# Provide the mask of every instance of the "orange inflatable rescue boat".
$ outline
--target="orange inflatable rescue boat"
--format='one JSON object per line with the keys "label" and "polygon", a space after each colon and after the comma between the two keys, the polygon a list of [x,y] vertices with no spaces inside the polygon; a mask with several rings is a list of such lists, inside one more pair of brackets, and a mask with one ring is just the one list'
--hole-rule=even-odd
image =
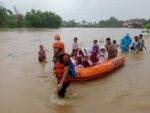
{"label": "orange inflatable rescue boat", "polygon": [[81,69],[77,68],[79,69],[76,68],[76,72],[79,74],[77,76],[72,78],[72,81],[82,81],[89,80],[100,77],[106,75],[111,72],[120,67],[124,64],[125,58],[124,56],[116,56],[118,57],[109,60],[103,64],[96,65],[91,67],[85,68],[79,68]]}

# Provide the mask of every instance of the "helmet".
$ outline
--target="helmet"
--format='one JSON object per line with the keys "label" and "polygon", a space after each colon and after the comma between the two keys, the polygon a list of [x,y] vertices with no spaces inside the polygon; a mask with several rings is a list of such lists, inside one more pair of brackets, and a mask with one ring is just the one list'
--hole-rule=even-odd
{"label": "helmet", "polygon": [[60,35],[56,34],[54,35],[54,39],[56,39],[60,40]]}
{"label": "helmet", "polygon": [[58,48],[62,50],[63,54],[65,51],[64,44],[61,42],[55,42],[53,45],[54,48]]}
{"label": "helmet", "polygon": [[64,44],[61,42],[55,42],[53,45],[53,47],[60,48],[60,49],[64,49]]}

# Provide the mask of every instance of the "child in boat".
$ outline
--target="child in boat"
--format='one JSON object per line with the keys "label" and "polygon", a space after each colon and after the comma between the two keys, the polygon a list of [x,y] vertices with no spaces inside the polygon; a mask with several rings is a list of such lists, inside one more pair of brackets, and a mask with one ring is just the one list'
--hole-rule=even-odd
{"label": "child in boat", "polygon": [[97,58],[98,52],[97,51],[97,47],[93,47],[92,54],[91,52],[90,59],[92,63],[92,65],[94,65],[98,64],[98,56]]}
{"label": "child in boat", "polygon": [[84,68],[86,68],[92,66],[93,63],[91,61],[88,55],[85,55],[83,59],[83,64]]}
{"label": "child in boat", "polygon": [[104,46],[100,48],[100,54],[99,52],[98,57],[99,59],[98,64],[102,64],[108,60],[108,54],[106,48]]}
{"label": "child in boat", "polygon": [[84,68],[83,64],[82,59],[81,57],[76,57],[75,60],[75,67],[78,68]]}
{"label": "child in boat", "polygon": [[40,62],[47,62],[46,59],[46,49],[45,51],[43,45],[40,45],[39,48],[40,49],[38,53],[39,61]]}
{"label": "child in boat", "polygon": [[76,55],[76,57],[79,57],[83,58],[84,56],[84,54],[82,50],[80,49],[82,48],[78,48]]}
{"label": "child in boat", "polygon": [[72,54],[71,52],[71,57],[75,58],[76,57],[82,57],[83,59],[84,55],[81,49],[79,48],[76,49],[73,49]]}
{"label": "child in boat", "polygon": [[96,43],[99,41],[95,40],[93,42],[93,48],[92,46],[93,49],[96,48],[96,52],[99,53],[99,45]]}
{"label": "child in boat", "polygon": [[83,60],[83,64],[84,68],[92,66],[92,63],[90,59],[89,55],[86,49],[84,49],[84,53],[85,53]]}

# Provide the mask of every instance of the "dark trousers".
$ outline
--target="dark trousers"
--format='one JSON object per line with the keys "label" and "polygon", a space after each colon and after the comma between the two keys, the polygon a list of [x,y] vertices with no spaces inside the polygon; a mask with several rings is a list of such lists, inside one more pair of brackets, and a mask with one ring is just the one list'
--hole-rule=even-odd
{"label": "dark trousers", "polygon": [[61,89],[58,93],[59,97],[64,98],[65,96],[66,90],[69,86],[70,85],[70,81],[68,82],[63,83],[63,85]]}

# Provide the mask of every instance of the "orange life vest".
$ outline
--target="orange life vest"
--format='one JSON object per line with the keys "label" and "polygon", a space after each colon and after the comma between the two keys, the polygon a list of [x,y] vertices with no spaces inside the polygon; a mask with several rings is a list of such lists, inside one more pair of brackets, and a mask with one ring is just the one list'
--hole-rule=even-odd
{"label": "orange life vest", "polygon": [[[65,67],[63,63],[63,58],[64,54],[61,59],[60,55],[59,57],[58,55],[59,58],[55,61],[53,62],[55,62],[54,67],[55,72],[57,79],[58,77],[58,82],[60,82],[62,78],[65,71],[64,69]],[[65,81],[63,82],[67,82],[71,80],[71,78],[69,74],[68,74]]]}

